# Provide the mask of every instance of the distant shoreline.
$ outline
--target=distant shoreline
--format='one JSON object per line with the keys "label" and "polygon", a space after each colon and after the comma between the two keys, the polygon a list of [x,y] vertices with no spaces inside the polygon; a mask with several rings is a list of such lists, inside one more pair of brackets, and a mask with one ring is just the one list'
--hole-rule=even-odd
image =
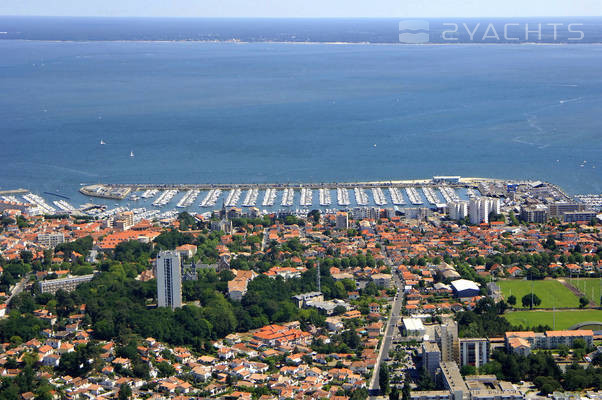
{"label": "distant shoreline", "polygon": [[534,42],[518,42],[520,43],[507,42],[485,43],[487,42],[453,43],[419,43],[415,44],[396,42],[362,42],[298,41],[251,41],[229,40],[202,40],[190,39],[168,40],[149,40],[125,39],[111,40],[101,39],[95,40],[91,39],[85,40],[67,40],[45,39],[4,39],[0,35],[0,42],[36,42],[59,43],[166,43],[184,43],[217,44],[249,45],[258,44],[304,45],[356,45],[375,46],[430,47],[443,46],[447,47],[464,46],[549,46],[602,45],[602,42],[560,42],[556,43]]}

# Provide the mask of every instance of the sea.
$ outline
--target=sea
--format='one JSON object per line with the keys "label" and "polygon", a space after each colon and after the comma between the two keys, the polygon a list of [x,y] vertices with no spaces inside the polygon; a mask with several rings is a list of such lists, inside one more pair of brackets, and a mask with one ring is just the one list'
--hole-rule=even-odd
{"label": "sea", "polygon": [[[451,22],[481,38],[475,42],[461,32],[454,43],[441,38],[449,22],[431,19],[431,43],[407,44],[399,42],[401,25],[399,19],[298,20],[0,17],[0,190],[24,187],[35,193],[58,193],[72,198],[75,204],[90,200],[76,193],[82,183],[210,183],[317,182],[413,179],[444,175],[542,180],[558,184],[569,193],[602,193],[602,18],[533,20],[512,20],[511,29],[544,24],[542,39],[500,40],[485,38],[489,24],[501,35],[507,20],[464,20]],[[547,23],[562,23],[560,39],[554,40]],[[571,23],[585,35],[581,41],[569,40],[581,36],[568,31]]]}

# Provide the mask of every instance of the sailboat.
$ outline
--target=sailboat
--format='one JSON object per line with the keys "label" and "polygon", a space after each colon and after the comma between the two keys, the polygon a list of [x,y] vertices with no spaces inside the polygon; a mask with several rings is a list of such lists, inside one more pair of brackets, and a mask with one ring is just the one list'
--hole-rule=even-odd
{"label": "sailboat", "polygon": [[106,145],[106,141],[105,143],[101,138],[100,143],[100,145]]}
{"label": "sailboat", "polygon": [[134,157],[134,153],[132,150],[130,153],[130,157]]}

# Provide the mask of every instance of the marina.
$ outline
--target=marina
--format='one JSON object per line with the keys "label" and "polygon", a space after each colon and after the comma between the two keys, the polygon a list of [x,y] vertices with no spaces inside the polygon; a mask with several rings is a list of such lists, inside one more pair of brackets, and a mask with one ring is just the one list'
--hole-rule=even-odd
{"label": "marina", "polygon": [[460,199],[457,195],[454,189],[448,186],[440,186],[439,189],[442,194],[444,198],[446,203],[448,203],[454,201],[459,201]]}
{"label": "marina", "polygon": [[4,195],[0,197],[3,201],[9,202],[18,203],[19,201],[15,196],[11,195]]}
{"label": "marina", "polygon": [[385,196],[381,188],[372,188],[372,192],[374,200],[376,204],[381,206],[387,204],[387,201]]}
{"label": "marina", "polygon": [[322,206],[326,206],[331,204],[331,197],[330,190],[328,189],[320,188],[319,191],[319,204]]}
{"label": "marina", "polygon": [[176,207],[183,208],[190,207],[194,202],[198,196],[200,192],[199,190],[188,190],[184,195],[179,201],[176,206]]}
{"label": "marina", "polygon": [[[392,184],[372,182],[351,185],[346,183],[336,185],[314,184],[246,184],[214,185],[209,189],[202,189],[203,185],[107,185],[97,184],[87,188],[89,192],[99,193],[100,202],[89,202],[84,196],[76,195],[68,202],[62,199],[46,200],[39,195],[28,192],[21,198],[28,203],[34,215],[45,214],[60,214],[85,215],[97,218],[104,218],[126,210],[135,210],[139,214],[155,219],[172,218],[184,209],[191,214],[196,213],[206,218],[219,207],[258,207],[252,215],[265,215],[273,213],[288,215],[305,215],[311,210],[317,209],[324,214],[332,214],[342,210],[363,214],[362,209],[386,208],[400,214],[415,213],[415,207],[428,208],[441,212],[447,203],[456,199],[467,200],[475,196],[503,196],[509,189],[520,185],[541,186],[541,181],[503,181],[492,179],[468,178],[463,182],[457,177],[439,177],[429,181],[410,181]],[[557,185],[547,184],[552,194],[560,199],[580,201],[595,209],[599,209],[601,201],[599,195],[581,195],[570,198]],[[3,202],[14,202],[22,197],[3,192],[0,197]],[[129,193],[123,200],[108,200],[105,193]],[[224,188],[228,188],[225,198],[221,198]],[[314,189],[318,191],[319,196],[313,196]],[[243,216],[247,213],[242,210],[238,210]],[[202,198],[199,204],[196,198]],[[333,190],[337,197],[335,202]],[[218,205],[220,198],[224,201]],[[353,188],[353,196],[349,195]],[[301,196],[296,196],[297,190]],[[264,191],[260,188],[267,187]]]}
{"label": "marina", "polygon": [[235,207],[237,204],[240,198],[242,191],[241,189],[235,188],[237,189],[232,189],[229,193],[225,201],[224,205],[227,207]]}
{"label": "marina", "polygon": [[312,189],[306,188],[305,187],[301,189],[301,194],[300,205],[303,206],[311,206],[313,203],[313,196]]}
{"label": "marina", "polygon": [[413,205],[422,205],[423,203],[415,187],[408,187],[406,188],[405,189],[406,193],[410,201]]}
{"label": "marina", "polygon": [[404,205],[406,204],[402,194],[399,190],[400,189],[393,187],[389,187],[388,190],[392,200],[393,205]]}
{"label": "marina", "polygon": [[423,187],[421,188],[426,198],[430,204],[435,205],[439,204],[440,203],[435,192],[432,188],[428,187]]}
{"label": "marina", "polygon": [[293,205],[294,199],[294,190],[291,188],[286,188],[288,189],[284,189],[282,198],[281,203],[282,206],[284,206],[288,207]]}
{"label": "marina", "polygon": [[211,189],[207,194],[200,204],[201,207],[214,207],[221,194],[221,189]]}
{"label": "marina", "polygon": [[45,200],[41,197],[38,195],[32,193],[28,193],[22,197],[29,203],[34,205],[37,206],[40,211],[44,213],[52,214],[56,212],[55,208],[47,204]]}
{"label": "marina", "polygon": [[[330,183],[281,183],[193,184],[105,184],[81,185],[80,192],[88,196],[103,198],[119,194],[129,207],[130,203],[147,201],[155,207],[167,207],[166,209],[186,209],[191,211],[216,207],[221,198],[225,207],[257,207],[264,212],[281,212],[294,214],[296,210],[319,209],[326,214],[330,210],[350,209],[354,207],[390,207],[399,211],[406,207],[442,207],[448,202],[457,199],[467,200],[472,196],[480,196],[484,191],[491,191],[510,182],[493,179],[479,178],[467,178],[439,176],[427,179],[400,181],[350,182]],[[57,201],[47,203],[64,212]],[[122,206],[118,199],[114,206]],[[76,207],[78,202],[68,201]],[[112,206],[107,199],[104,204]],[[511,181],[516,185],[522,182]],[[228,192],[222,199],[223,192]],[[199,203],[196,198],[203,198]],[[6,199],[12,195],[5,194]],[[316,190],[318,195],[314,196]]]}
{"label": "marina", "polygon": [[368,195],[366,193],[364,188],[360,188],[356,187],[355,189],[354,187],[354,192],[356,203],[361,206],[363,206],[368,205],[369,201]]}
{"label": "marina", "polygon": [[53,203],[56,207],[65,212],[70,212],[75,211],[75,208],[70,204],[64,200],[60,200],[56,201],[53,201]]}
{"label": "marina", "polygon": [[178,192],[177,190],[171,189],[165,191],[161,193],[157,199],[153,202],[153,206],[162,207],[168,204]]}
{"label": "marina", "polygon": [[143,192],[141,196],[142,198],[147,199],[154,198],[159,192],[159,190],[157,189],[148,189]]}
{"label": "marina", "polygon": [[346,206],[350,205],[349,193],[347,189],[341,188],[337,188],[337,201],[339,206]]}
{"label": "marina", "polygon": [[277,194],[276,190],[274,189],[267,189],[264,195],[264,198],[262,204],[264,206],[272,206],[274,205]]}
{"label": "marina", "polygon": [[578,195],[574,196],[576,200],[582,203],[595,210],[600,211],[602,210],[602,195],[589,194],[587,195]]}
{"label": "marina", "polygon": [[248,190],[242,204],[243,207],[251,207],[256,205],[257,200],[259,192],[258,188],[254,188]]}

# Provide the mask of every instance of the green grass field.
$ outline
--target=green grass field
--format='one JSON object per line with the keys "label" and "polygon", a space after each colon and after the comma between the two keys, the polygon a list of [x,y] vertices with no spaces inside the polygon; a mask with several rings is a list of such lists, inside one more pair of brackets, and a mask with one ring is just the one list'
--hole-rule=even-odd
{"label": "green grass field", "polygon": [[600,289],[600,278],[579,278],[577,279],[565,279],[575,287],[585,294],[588,299],[596,305],[600,305],[600,298],[601,294]]}
{"label": "green grass field", "polygon": [[542,301],[538,308],[551,308],[556,307],[577,308],[579,305],[578,297],[565,287],[559,282],[554,280],[537,280],[533,281],[521,280],[501,280],[497,282],[501,289],[506,300],[512,293],[517,299],[517,303],[515,307],[522,307],[521,300],[523,296],[531,293],[531,286],[533,283],[533,293],[537,295]]}
{"label": "green grass field", "polygon": [[[517,311],[504,314],[504,317],[512,324],[516,326],[521,325],[525,328],[540,325],[547,325],[553,328],[554,313],[551,311]],[[579,322],[592,321],[597,321],[602,322],[602,310],[585,310],[581,311],[556,311],[555,321],[556,319],[555,329],[558,330],[566,329]]]}

